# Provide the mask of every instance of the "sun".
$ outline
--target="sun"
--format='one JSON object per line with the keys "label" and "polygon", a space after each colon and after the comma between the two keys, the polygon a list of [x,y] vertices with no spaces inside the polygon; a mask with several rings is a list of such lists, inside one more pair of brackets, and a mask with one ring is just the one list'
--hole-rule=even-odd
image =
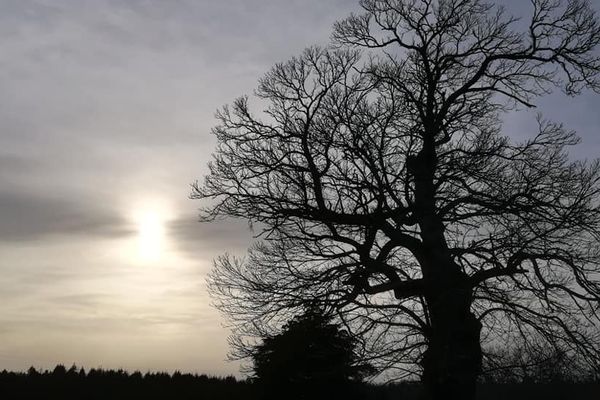
{"label": "sun", "polygon": [[160,260],[164,251],[165,243],[165,224],[166,216],[159,209],[153,208],[139,209],[135,214],[135,220],[137,227],[137,260],[143,263],[154,263]]}
{"label": "sun", "polygon": [[138,223],[138,255],[141,261],[153,262],[158,260],[161,254],[164,240],[164,232],[163,225],[157,212],[144,212],[140,217]]}

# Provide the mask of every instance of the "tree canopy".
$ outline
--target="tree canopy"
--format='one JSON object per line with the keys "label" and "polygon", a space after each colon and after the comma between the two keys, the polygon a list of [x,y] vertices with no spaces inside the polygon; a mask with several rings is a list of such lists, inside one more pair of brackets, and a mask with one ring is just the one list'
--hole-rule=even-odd
{"label": "tree canopy", "polygon": [[253,351],[253,370],[258,382],[272,391],[277,389],[286,390],[288,398],[291,392],[298,391],[306,392],[311,390],[322,391],[329,387],[337,389],[352,381],[359,381],[371,371],[370,366],[362,360],[356,350],[357,340],[338,325],[332,322],[332,318],[319,309],[312,307],[292,319],[284,325],[281,333],[264,339]]}
{"label": "tree canopy", "polygon": [[588,0],[531,0],[532,12],[525,24],[496,5],[477,0],[361,0],[362,12],[335,23],[332,47],[311,47],[299,56],[274,66],[260,81],[255,95],[266,106],[261,114],[253,113],[247,96],[220,110],[214,132],[219,142],[204,183],[194,185],[192,197],[206,200],[201,216],[207,222],[223,217],[245,218],[256,228],[258,240],[245,258],[219,257],[209,281],[217,306],[228,315],[234,327],[234,355],[245,357],[255,338],[277,332],[288,318],[309,302],[331,308],[363,342],[380,369],[395,368],[398,374],[420,373],[432,399],[453,395],[473,398],[475,379],[481,370],[482,344],[510,339],[513,335],[551,341],[590,359],[599,359],[598,314],[600,295],[600,162],[571,160],[567,151],[580,140],[561,124],[539,116],[536,130],[520,143],[502,133],[502,119],[508,112],[534,106],[536,99],[558,87],[571,96],[585,89],[600,91],[598,45],[600,41],[600,25]]}

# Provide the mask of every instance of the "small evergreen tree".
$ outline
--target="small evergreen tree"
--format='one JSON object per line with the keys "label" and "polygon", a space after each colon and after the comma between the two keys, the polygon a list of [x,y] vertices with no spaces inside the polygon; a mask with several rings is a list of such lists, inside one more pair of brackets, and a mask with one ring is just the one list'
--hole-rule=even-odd
{"label": "small evergreen tree", "polygon": [[287,397],[296,395],[297,397],[326,395],[332,390],[338,391],[348,387],[348,383],[362,380],[373,369],[366,363],[362,362],[356,351],[357,340],[333,322],[332,317],[317,308],[309,308],[302,314],[294,318],[287,323],[280,334],[265,338],[253,354],[254,372],[255,376],[268,393],[275,393],[282,389],[289,390]]}

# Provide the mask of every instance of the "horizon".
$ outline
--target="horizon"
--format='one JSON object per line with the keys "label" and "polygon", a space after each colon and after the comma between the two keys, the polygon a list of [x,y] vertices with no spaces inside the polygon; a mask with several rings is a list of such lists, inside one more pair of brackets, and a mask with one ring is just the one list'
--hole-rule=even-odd
{"label": "horizon", "polygon": [[[259,78],[278,62],[287,60],[313,44],[327,45],[333,23],[358,9],[358,0],[258,1],[228,0],[120,2],[59,0],[51,2],[6,0],[2,4],[0,83],[0,250],[0,370],[26,371],[29,367],[50,369],[57,365],[137,371],[164,371],[240,377],[239,363],[226,361],[228,332],[226,322],[210,304],[204,281],[214,258],[226,252],[243,256],[252,242],[252,233],[245,222],[227,221],[209,224],[197,222],[199,203],[188,199],[192,182],[204,178],[216,141],[210,133],[216,110],[255,89]],[[558,92],[540,99],[538,109],[513,112],[504,117],[504,133],[517,140],[530,137],[536,111],[576,131],[583,140],[570,153],[573,159],[592,159],[600,155],[600,115],[592,93],[570,98]],[[521,16],[530,8],[520,0],[502,0],[510,12]]]}

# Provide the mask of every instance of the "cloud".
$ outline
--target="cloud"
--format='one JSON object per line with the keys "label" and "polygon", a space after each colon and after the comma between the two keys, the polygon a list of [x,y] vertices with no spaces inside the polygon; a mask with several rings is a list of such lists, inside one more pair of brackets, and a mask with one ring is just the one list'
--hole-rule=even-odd
{"label": "cloud", "polygon": [[8,154],[0,153],[0,175],[7,178],[16,173],[25,174],[31,173],[39,170],[41,165],[38,159],[27,159],[23,157],[12,154]]}
{"label": "cloud", "polygon": [[106,293],[89,293],[66,294],[57,296],[47,299],[48,302],[59,307],[64,307],[68,306],[73,308],[86,309],[93,309],[111,302],[115,298],[111,295]]}
{"label": "cloud", "polygon": [[[202,174],[215,140],[208,134],[218,107],[254,89],[258,78],[274,64],[300,52],[307,45],[327,42],[332,22],[357,4],[355,0],[255,0],[188,0],[127,2],[111,0],[54,0],[50,2],[5,0],[0,15],[0,187],[0,340],[0,359],[14,358],[10,365],[28,365],[42,359],[117,364],[145,369],[160,363],[160,368],[201,368],[213,373],[221,370],[226,344],[216,311],[209,308],[203,280],[204,262],[223,252],[244,253],[253,238],[245,222],[223,221],[207,224],[198,223],[187,198],[187,185]],[[126,242],[97,240],[128,235],[133,227],[121,215],[130,215],[138,198],[164,198],[181,217],[167,226],[173,245],[190,260],[178,259],[160,280],[156,267],[129,269],[117,246]]]}
{"label": "cloud", "polygon": [[87,203],[45,195],[38,193],[34,195],[30,193],[19,191],[0,191],[0,241],[30,241],[48,237],[70,235],[113,238],[132,234],[132,228],[124,219],[115,214],[98,207],[91,202]]}
{"label": "cloud", "polygon": [[201,223],[195,217],[190,216],[189,218],[180,218],[170,222],[168,226],[169,233],[181,251],[192,257],[206,257],[207,254],[217,255],[225,252],[239,254],[244,254],[253,241],[253,233],[246,222],[239,220],[227,220],[215,221],[211,223]]}

